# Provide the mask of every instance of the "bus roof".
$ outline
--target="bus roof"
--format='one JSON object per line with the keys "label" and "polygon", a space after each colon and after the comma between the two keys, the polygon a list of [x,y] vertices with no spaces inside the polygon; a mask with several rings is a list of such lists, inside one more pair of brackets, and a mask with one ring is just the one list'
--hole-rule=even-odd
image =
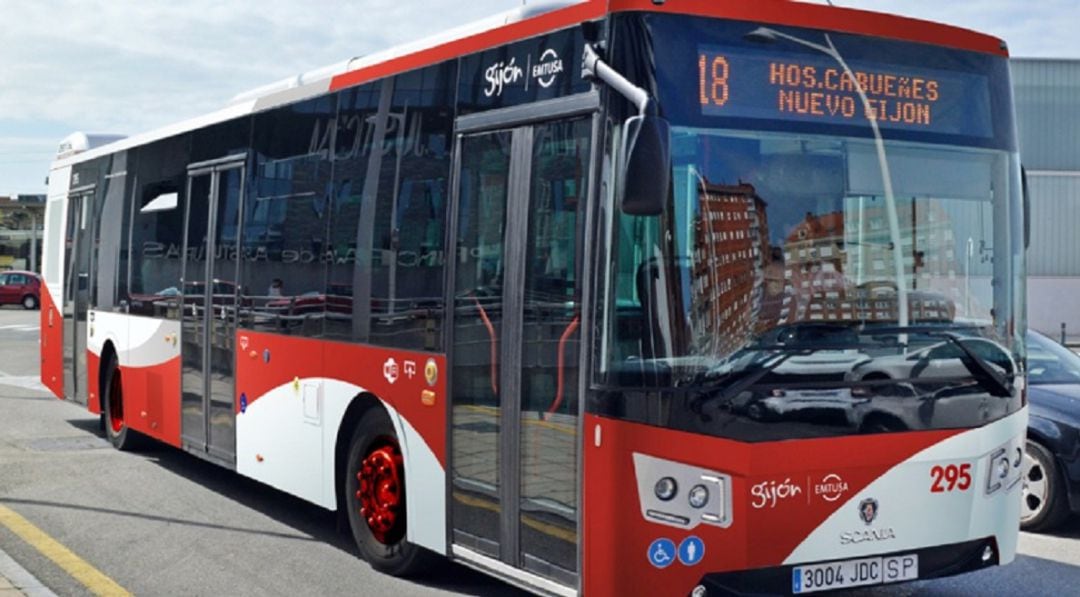
{"label": "bus roof", "polygon": [[618,13],[640,11],[694,15],[827,30],[889,38],[1007,56],[1006,44],[998,38],[949,25],[881,13],[789,0],[550,0],[524,6],[422,39],[311,71],[241,93],[222,109],[76,153],[59,153],[51,168],[56,169],[214,124],[437,63]]}

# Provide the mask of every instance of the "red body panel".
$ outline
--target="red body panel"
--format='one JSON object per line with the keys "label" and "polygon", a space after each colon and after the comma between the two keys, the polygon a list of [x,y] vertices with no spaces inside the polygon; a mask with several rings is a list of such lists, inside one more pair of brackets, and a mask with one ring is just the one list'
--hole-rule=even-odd
{"label": "red body panel", "polygon": [[164,363],[150,367],[121,367],[125,415],[125,421],[132,429],[175,447],[180,447],[181,427],[181,359],[178,357]]}
{"label": "red body panel", "polygon": [[513,23],[449,42],[411,54],[345,73],[332,79],[330,87],[331,91],[355,85],[434,64],[460,56],[469,54],[563,28],[578,23],[599,18],[604,14],[605,3],[601,0],[587,2],[547,13],[528,20]]}
{"label": "red body panel", "polygon": [[[237,356],[236,377],[237,382],[236,411],[240,412],[270,390],[298,379],[325,378],[343,381],[364,388],[393,407],[420,433],[442,466],[446,467],[446,358],[441,355],[289,336],[239,331],[236,337]],[[425,378],[425,367],[429,359],[434,361],[438,371],[434,385],[429,385]],[[396,362],[398,373],[393,384],[383,372],[389,358]],[[434,391],[433,402],[426,404],[422,396],[423,391]],[[405,363],[414,363],[411,377]],[[242,405],[241,394],[247,399]]]}
{"label": "red body panel", "polygon": [[101,386],[100,381],[100,356],[95,354],[88,349],[86,351],[87,379],[87,397],[88,395],[87,407],[90,412],[94,414],[100,414],[102,410],[100,391]]}
{"label": "red body panel", "polygon": [[680,0],[658,5],[648,0],[593,0],[459,39],[342,74],[333,78],[329,89],[333,91],[426,66],[600,18],[610,12],[648,11],[695,15],[780,25],[805,27],[856,34],[883,37],[1007,56],[1007,49],[1001,40],[965,29],[899,16],[783,0]]}
{"label": "red body panel", "polygon": [[63,399],[64,395],[63,329],[63,318],[60,310],[55,303],[47,286],[42,283],[40,295],[40,354],[41,358],[40,369],[41,382],[58,398]]}
{"label": "red body panel", "polygon": [[[845,500],[828,501],[815,494],[812,487],[828,474],[839,474],[848,486],[840,497],[854,495],[898,463],[928,447],[960,432],[953,430],[887,434],[751,444],[608,419],[589,414],[585,419],[584,472],[584,566],[585,593],[591,596],[639,594],[689,594],[704,573],[777,566]],[[642,517],[632,453],[641,453],[732,475],[732,524],[726,528],[702,524],[688,531],[647,521]],[[646,556],[651,542],[664,537],[677,543],[694,534],[708,546],[699,566],[672,565],[660,571],[650,565]],[[783,482],[788,479],[804,488],[796,498],[779,500],[774,506],[755,509],[750,506],[752,485],[768,481]],[[596,425],[601,425],[601,446],[597,448],[593,442]]]}

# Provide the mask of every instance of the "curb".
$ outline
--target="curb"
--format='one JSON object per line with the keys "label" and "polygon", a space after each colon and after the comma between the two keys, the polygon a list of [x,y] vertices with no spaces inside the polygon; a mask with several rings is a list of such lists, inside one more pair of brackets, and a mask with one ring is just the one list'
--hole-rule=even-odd
{"label": "curb", "polygon": [[0,548],[0,578],[6,579],[16,590],[27,597],[56,597],[58,596],[4,552]]}

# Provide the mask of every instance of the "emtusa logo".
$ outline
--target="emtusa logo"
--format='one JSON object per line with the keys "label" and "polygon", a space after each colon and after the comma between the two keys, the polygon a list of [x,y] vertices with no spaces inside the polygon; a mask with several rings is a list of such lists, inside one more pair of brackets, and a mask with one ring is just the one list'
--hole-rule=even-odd
{"label": "emtusa logo", "polygon": [[848,491],[849,487],[842,477],[834,473],[830,473],[822,478],[820,482],[814,484],[814,494],[829,502],[834,502],[838,500]]}
{"label": "emtusa logo", "polygon": [[564,71],[562,60],[554,49],[547,49],[542,54],[537,64],[533,65],[531,75],[541,87],[546,88],[550,87],[554,82],[558,74]]}
{"label": "emtusa logo", "polygon": [[505,87],[514,83],[521,79],[524,74],[524,70],[515,64],[516,58],[511,58],[509,62],[505,63],[501,61],[489,66],[485,71],[484,77],[488,84],[484,91],[485,97],[501,96]]}
{"label": "emtusa logo", "polygon": [[804,491],[801,487],[791,482],[790,478],[786,478],[783,482],[767,481],[756,484],[751,488],[751,494],[753,498],[751,502],[751,506],[756,509],[761,509],[766,507],[775,508],[779,501],[785,500],[799,495]]}

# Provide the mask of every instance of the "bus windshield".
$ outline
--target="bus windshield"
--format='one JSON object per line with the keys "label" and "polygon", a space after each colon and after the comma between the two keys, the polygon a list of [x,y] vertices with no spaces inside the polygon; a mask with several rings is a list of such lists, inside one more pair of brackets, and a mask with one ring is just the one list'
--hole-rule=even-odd
{"label": "bus windshield", "polygon": [[[942,50],[930,68],[905,64],[904,44],[882,41],[877,64],[871,39],[792,30],[770,30],[775,43],[755,46],[747,41],[763,30],[750,24],[684,22],[696,34],[669,45],[658,40],[676,39],[677,17],[646,20],[659,64],[688,64],[657,76],[662,109],[672,122],[673,191],[665,212],[657,217],[615,216],[605,318],[597,375],[602,385],[683,388],[735,379],[741,371],[768,373],[771,380],[857,385],[875,377],[868,370],[906,385],[908,393],[922,393],[914,379],[929,370],[971,380],[971,368],[917,365],[923,361],[957,360],[957,345],[945,341],[944,333],[972,339],[959,362],[970,364],[968,352],[1005,377],[1014,374],[1022,357],[1022,242],[1019,171],[1010,118],[996,122],[994,106],[1007,105],[1007,91],[990,76],[1001,65],[973,67],[959,52]],[[934,54],[922,46],[910,50],[923,59]],[[952,71],[960,60],[968,71]]]}

